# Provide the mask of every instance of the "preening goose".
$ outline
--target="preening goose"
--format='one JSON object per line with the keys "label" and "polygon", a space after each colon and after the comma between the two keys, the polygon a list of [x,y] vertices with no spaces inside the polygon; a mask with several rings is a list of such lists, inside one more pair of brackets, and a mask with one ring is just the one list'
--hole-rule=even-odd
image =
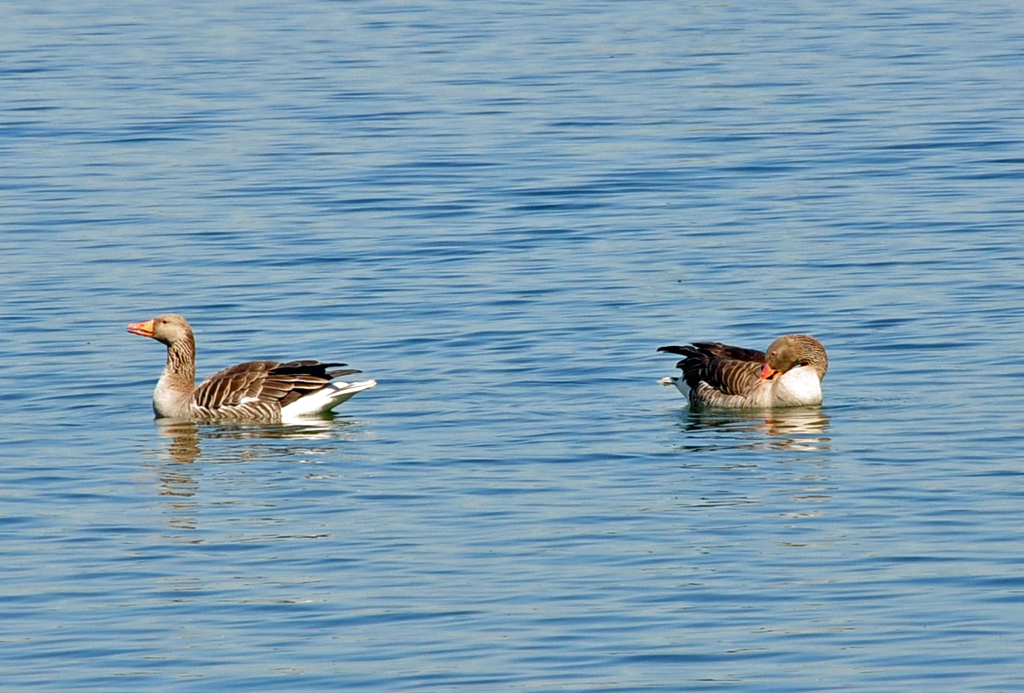
{"label": "preening goose", "polygon": [[282,422],[325,414],[357,393],[376,386],[375,379],[352,382],[334,381],[340,377],[361,372],[354,369],[336,369],[347,364],[302,360],[283,363],[267,360],[245,362],[219,371],[195,387],[195,341],[190,325],[181,315],[165,314],[149,320],[128,325],[128,332],[157,340],[167,346],[167,362],[153,394],[153,407],[156,417],[193,421],[239,421]]}
{"label": "preening goose", "polygon": [[779,337],[768,348],[767,352],[730,346],[716,342],[696,342],[690,345],[660,347],[657,351],[684,355],[683,359],[675,365],[683,371],[683,378],[662,378],[662,384],[675,386],[688,397],[692,407],[763,408],[817,405],[822,402],[821,381],[827,372],[828,358],[823,346],[817,339],[808,335],[794,334]]}

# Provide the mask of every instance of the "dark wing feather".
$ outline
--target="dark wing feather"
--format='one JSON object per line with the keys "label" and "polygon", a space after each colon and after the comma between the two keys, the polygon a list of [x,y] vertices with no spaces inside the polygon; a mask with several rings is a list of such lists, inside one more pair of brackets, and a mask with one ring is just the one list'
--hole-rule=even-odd
{"label": "dark wing feather", "polygon": [[265,397],[274,399],[283,407],[311,393],[321,389],[335,377],[362,372],[356,369],[338,369],[334,367],[347,365],[343,363],[324,363],[314,360],[299,360],[279,364],[268,373],[264,386]]}
{"label": "dark wing feather", "polygon": [[316,378],[329,380],[347,375],[362,373],[360,369],[346,368],[335,368],[348,366],[344,363],[324,363],[314,360],[299,360],[280,364],[273,370],[275,374],[307,375]]}
{"label": "dark wing feather", "polygon": [[660,347],[658,351],[679,354],[685,357],[676,364],[683,372],[685,382],[692,390],[696,390],[701,382],[724,394],[735,395],[742,395],[757,384],[765,359],[765,354],[761,351],[726,345],[718,342],[696,342],[690,345]]}
{"label": "dark wing feather", "polygon": [[719,342],[696,342],[692,345],[705,352],[719,358],[755,362],[763,365],[766,360],[766,354],[758,350],[727,345]]}

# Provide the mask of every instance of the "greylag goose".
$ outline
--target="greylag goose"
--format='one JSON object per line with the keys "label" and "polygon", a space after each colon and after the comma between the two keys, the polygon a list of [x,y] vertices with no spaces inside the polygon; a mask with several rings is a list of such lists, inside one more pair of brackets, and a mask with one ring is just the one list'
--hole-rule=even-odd
{"label": "greylag goose", "polygon": [[660,382],[665,385],[674,385],[688,398],[692,407],[763,408],[817,405],[822,402],[821,381],[827,372],[828,359],[822,343],[810,335],[793,334],[780,337],[769,346],[767,352],[731,346],[716,342],[696,342],[690,345],[660,347],[657,351],[684,355],[683,359],[676,364],[683,372],[683,378],[663,378]]}
{"label": "greylag goose", "polygon": [[354,369],[335,369],[347,364],[302,360],[283,363],[269,360],[250,361],[221,370],[195,386],[195,341],[190,325],[181,315],[165,314],[149,320],[128,325],[128,332],[157,340],[167,346],[167,362],[153,394],[153,407],[156,417],[192,421],[238,421],[283,422],[325,414],[357,393],[376,386],[375,379],[352,382],[334,381],[334,378],[361,372]]}

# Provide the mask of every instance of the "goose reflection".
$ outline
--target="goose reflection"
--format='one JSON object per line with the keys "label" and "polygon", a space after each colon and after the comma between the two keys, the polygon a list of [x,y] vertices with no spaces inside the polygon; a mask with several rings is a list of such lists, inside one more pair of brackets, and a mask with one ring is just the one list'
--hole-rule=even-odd
{"label": "goose reflection", "polygon": [[[263,456],[289,457],[319,454],[322,449],[308,446],[309,442],[339,440],[346,428],[357,425],[357,421],[318,419],[295,425],[279,424],[254,424],[240,423],[206,424],[173,420],[156,420],[158,435],[167,441],[166,448],[158,450],[156,456],[163,461],[157,469],[162,496],[187,498],[195,495],[200,487],[191,466],[204,456],[204,443],[208,449],[207,456],[217,463],[250,461]],[[268,445],[263,441],[284,440],[295,441],[296,445],[280,444]],[[226,440],[237,440],[243,443],[227,447],[214,444]]]}
{"label": "goose reflection", "polygon": [[831,449],[831,438],[827,435],[829,424],[829,415],[821,407],[798,407],[758,412],[754,411],[717,409],[697,410],[684,409],[680,414],[679,428],[687,435],[688,441],[682,448],[690,450],[706,450],[719,448],[782,449],[816,452],[823,452]]}
{"label": "goose reflection", "polygon": [[[245,423],[204,424],[174,420],[156,420],[157,430],[161,437],[168,439],[167,457],[177,463],[189,465],[202,455],[201,440],[233,440],[288,439],[299,441],[328,440],[337,437],[340,431],[356,422],[325,419],[317,419],[299,424],[267,424]],[[289,448],[274,448],[278,452],[289,453]]]}

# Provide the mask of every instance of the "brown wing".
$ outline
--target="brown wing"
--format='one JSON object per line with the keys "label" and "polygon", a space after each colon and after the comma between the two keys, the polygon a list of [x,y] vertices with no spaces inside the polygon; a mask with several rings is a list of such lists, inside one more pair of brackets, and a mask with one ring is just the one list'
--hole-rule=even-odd
{"label": "brown wing", "polygon": [[193,405],[209,411],[213,411],[238,405],[244,400],[258,400],[268,373],[280,363],[273,361],[252,361],[235,365],[212,374],[197,387],[192,396]]}
{"label": "brown wing", "polygon": [[322,388],[334,378],[362,372],[357,369],[337,369],[333,367],[347,365],[343,363],[323,363],[313,360],[300,360],[279,364],[268,373],[260,398],[276,400],[282,407]]}
{"label": "brown wing", "polygon": [[683,371],[684,381],[694,391],[703,382],[717,391],[731,395],[743,395],[757,384],[765,359],[765,354],[757,350],[731,346],[716,342],[697,342],[691,345],[659,347],[658,351],[680,354],[686,357],[675,365]]}
{"label": "brown wing", "polygon": [[342,363],[323,363],[313,360],[302,360],[283,363],[275,361],[250,361],[224,369],[210,376],[199,385],[192,395],[193,406],[211,413],[225,413],[233,408],[246,408],[261,412],[279,408],[322,388],[334,378],[361,371],[353,369],[335,369],[334,367],[347,365]]}
{"label": "brown wing", "polygon": [[729,395],[744,395],[759,382],[759,376],[763,365],[754,362],[723,358],[712,357],[694,364],[690,358],[683,362],[683,371],[686,382],[692,389],[696,389],[702,380],[716,390]]}

